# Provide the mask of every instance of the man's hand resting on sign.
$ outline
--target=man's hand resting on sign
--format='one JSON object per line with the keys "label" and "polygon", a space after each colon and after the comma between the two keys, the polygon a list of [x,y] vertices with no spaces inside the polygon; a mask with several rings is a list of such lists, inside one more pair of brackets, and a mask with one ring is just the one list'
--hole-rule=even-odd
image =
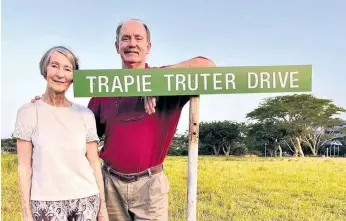
{"label": "man's hand resting on sign", "polygon": [[[199,56],[200,57],[196,57],[173,65],[164,66],[164,68],[190,68],[209,67],[216,67],[216,64],[211,60],[207,58]],[[146,113],[150,114],[148,115],[155,113],[155,109],[157,100],[157,97],[154,97],[150,96],[148,97],[144,97],[144,104]]]}
{"label": "man's hand resting on sign", "polygon": [[150,115],[154,113],[155,113],[156,101],[156,97],[152,96],[145,96],[144,99],[144,106],[146,113],[148,113]]}
{"label": "man's hand resting on sign", "polygon": [[36,101],[41,99],[43,97],[43,93],[41,97],[39,96],[35,96],[34,99],[31,100],[31,103],[35,103]]}

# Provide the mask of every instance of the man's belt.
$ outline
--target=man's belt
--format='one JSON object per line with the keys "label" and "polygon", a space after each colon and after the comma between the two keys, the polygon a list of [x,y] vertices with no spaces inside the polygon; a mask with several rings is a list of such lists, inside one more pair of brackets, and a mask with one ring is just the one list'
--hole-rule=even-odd
{"label": "man's belt", "polygon": [[136,173],[133,173],[127,174],[116,171],[105,163],[106,162],[103,162],[103,166],[108,172],[116,177],[121,180],[128,183],[137,181],[138,179],[159,173],[163,171],[163,164],[158,165],[150,168],[144,171]]}

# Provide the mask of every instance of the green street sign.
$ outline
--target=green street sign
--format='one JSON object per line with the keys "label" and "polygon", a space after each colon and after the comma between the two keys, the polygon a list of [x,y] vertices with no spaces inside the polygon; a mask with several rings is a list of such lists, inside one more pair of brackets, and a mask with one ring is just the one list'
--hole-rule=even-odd
{"label": "green street sign", "polygon": [[139,69],[114,69],[82,70],[74,71],[74,97],[102,97],[143,96],[188,95],[220,94],[259,93],[303,92],[310,92],[312,89],[312,65],[286,65],[284,66],[250,66],[228,67],[202,68],[161,68]]}

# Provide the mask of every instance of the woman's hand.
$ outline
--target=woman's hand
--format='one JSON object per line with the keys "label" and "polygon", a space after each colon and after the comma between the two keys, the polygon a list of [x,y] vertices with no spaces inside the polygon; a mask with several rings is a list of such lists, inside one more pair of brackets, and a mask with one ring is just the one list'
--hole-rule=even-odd
{"label": "woman's hand", "polygon": [[17,150],[18,164],[19,184],[19,188],[20,198],[22,213],[22,220],[29,221],[33,220],[33,218],[31,210],[30,195],[30,191],[32,183],[32,143],[29,141],[18,139],[17,142]]}
{"label": "woman's hand", "polygon": [[107,210],[105,201],[101,198],[100,203],[100,209],[98,214],[97,221],[109,221],[108,213]]}
{"label": "woman's hand", "polygon": [[104,188],[103,175],[102,177],[101,166],[98,156],[98,146],[96,142],[88,142],[87,145],[87,153],[86,155],[94,174],[99,190],[100,194],[99,193],[100,199],[100,208],[98,214],[98,221],[109,221],[108,215],[105,202]]}
{"label": "woman's hand", "polygon": [[33,217],[31,213],[32,212],[28,213],[29,214],[25,217],[22,217],[21,221],[34,221]]}

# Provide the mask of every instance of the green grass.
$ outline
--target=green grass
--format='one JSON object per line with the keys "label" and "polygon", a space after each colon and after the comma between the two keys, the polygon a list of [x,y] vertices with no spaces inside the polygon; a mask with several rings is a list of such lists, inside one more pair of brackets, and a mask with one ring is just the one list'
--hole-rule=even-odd
{"label": "green grass", "polygon": [[[307,158],[303,159],[293,158],[285,158],[281,159],[206,157],[200,157],[198,171],[198,220],[210,221],[215,220],[219,221],[236,220],[246,221],[273,220],[325,221],[338,220],[346,220],[346,159]],[[168,157],[165,163],[166,173],[170,181],[170,193],[169,197],[170,203],[169,211],[171,220],[186,220],[187,182],[187,157]],[[2,155],[2,221],[13,221],[20,220],[20,209],[17,182],[17,163],[15,155]]]}

